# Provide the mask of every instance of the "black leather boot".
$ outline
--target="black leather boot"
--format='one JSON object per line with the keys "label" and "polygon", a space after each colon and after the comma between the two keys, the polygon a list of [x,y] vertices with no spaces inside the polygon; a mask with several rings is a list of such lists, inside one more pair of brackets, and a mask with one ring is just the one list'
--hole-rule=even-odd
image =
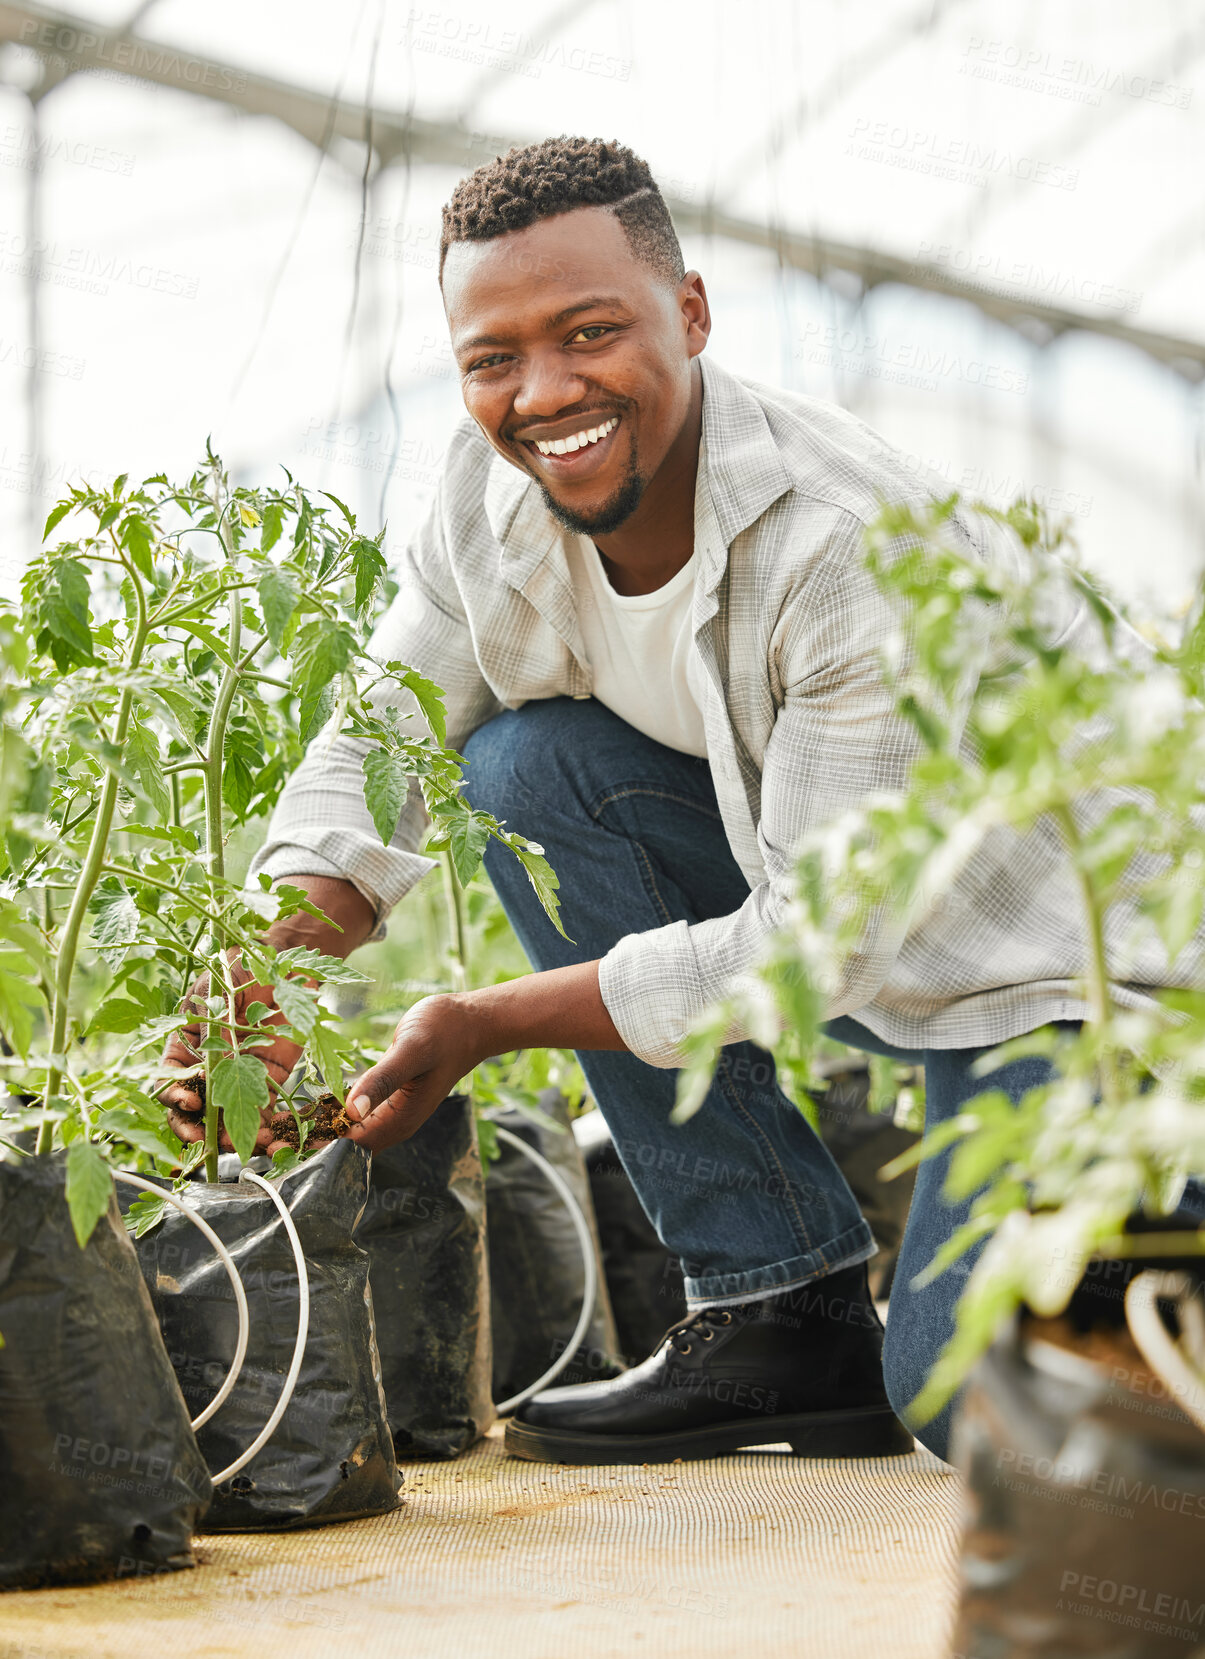
{"label": "black leather boot", "polygon": [[883,1328],[869,1294],[864,1263],[763,1300],[698,1310],[670,1329],[652,1357],[614,1380],[544,1391],[522,1406],[507,1426],[505,1444],[510,1454],[535,1460],[584,1464],[637,1463],[708,1457],[750,1446],[788,1443],[795,1454],[819,1457],[862,1457],[905,1454],[913,1449],[913,1439],[894,1415],[885,1395],[881,1366]]}

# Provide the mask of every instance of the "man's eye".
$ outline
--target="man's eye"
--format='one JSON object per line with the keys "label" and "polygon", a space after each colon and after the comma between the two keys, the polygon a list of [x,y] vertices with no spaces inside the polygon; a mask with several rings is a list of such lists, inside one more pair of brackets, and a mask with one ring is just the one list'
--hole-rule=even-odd
{"label": "man's eye", "polygon": [[586,325],[575,333],[573,340],[593,341],[612,331],[608,325]]}
{"label": "man's eye", "polygon": [[507,360],[504,354],[495,354],[488,357],[477,360],[470,364],[466,372],[472,373],[478,370],[492,368]]}

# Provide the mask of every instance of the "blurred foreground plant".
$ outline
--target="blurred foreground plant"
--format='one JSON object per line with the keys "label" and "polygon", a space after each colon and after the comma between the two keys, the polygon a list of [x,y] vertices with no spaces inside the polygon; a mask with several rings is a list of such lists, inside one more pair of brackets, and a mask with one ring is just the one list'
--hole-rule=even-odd
{"label": "blurred foreground plant", "polygon": [[[1001,1091],[981,1095],[891,1167],[891,1174],[954,1146],[945,1191],[957,1200],[978,1192],[970,1217],[926,1271],[933,1278],[988,1237],[959,1305],[956,1330],[913,1408],[921,1421],[941,1408],[991,1341],[1003,1317],[1023,1304],[1047,1316],[1065,1307],[1090,1257],[1205,1250],[1205,1231],[1155,1234],[1132,1231],[1135,1217],[1173,1214],[1189,1177],[1205,1171],[1205,1008],[1200,937],[1205,888],[1205,707],[1205,609],[1199,594],[1177,644],[1144,643],[1092,581],[1059,554],[1064,535],[1026,502],[1002,514],[977,503],[975,511],[1018,537],[1024,556],[994,564],[974,558],[951,531],[957,496],[924,508],[887,507],[871,529],[868,558],[880,587],[899,602],[900,635],[887,643],[885,673],[923,745],[907,791],[874,798],[809,838],[798,853],[787,921],[756,970],[696,1031],[679,1086],[678,1119],[697,1109],[710,1080],[718,1047],[736,1018],[776,1055],[787,1074],[802,1072],[819,1037],[827,996],[875,920],[906,932],[944,902],[957,876],[990,832],[1027,832],[1040,822],[1059,838],[1079,897],[1083,995],[1091,1014],[1078,1034],[1046,1028],[1002,1045],[979,1062],[983,1074],[1022,1054],[1051,1055],[1059,1075],[1014,1106]],[[1109,960],[1124,961],[1155,938],[1188,989],[1118,999]],[[1122,899],[1135,920],[1131,939],[1106,930]],[[1061,623],[1078,613],[1073,645]]]}

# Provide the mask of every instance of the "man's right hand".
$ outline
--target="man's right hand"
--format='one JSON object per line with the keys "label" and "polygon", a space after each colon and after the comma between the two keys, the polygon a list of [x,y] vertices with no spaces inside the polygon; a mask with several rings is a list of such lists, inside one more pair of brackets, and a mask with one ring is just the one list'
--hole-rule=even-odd
{"label": "man's right hand", "polygon": [[[320,920],[301,912],[269,928],[267,942],[280,950],[292,947],[308,948],[343,959],[367,939],[375,923],[375,908],[350,882],[329,877],[301,875],[288,877],[291,884],[301,888],[330,921]],[[183,1005],[191,1021],[171,1036],[161,1056],[164,1067],[196,1073],[202,1072],[201,1037],[210,977],[204,974],[191,989]],[[264,1112],[255,1148],[271,1153],[287,1143],[273,1138],[269,1125],[277,1090],[290,1075],[302,1053],[301,1045],[283,1036],[250,1051],[264,1062],[268,1075],[271,1102]],[[204,1140],[204,1105],[199,1095],[182,1081],[172,1080],[157,1091],[167,1110],[168,1124],[184,1143]],[[236,989],[235,1001],[237,1022],[245,1025],[247,1008],[259,1001],[272,1011],[261,1022],[275,1027],[288,1023],[276,1007],[272,990],[255,982],[236,959],[228,969]],[[222,1150],[234,1150],[223,1130],[219,1143]]]}

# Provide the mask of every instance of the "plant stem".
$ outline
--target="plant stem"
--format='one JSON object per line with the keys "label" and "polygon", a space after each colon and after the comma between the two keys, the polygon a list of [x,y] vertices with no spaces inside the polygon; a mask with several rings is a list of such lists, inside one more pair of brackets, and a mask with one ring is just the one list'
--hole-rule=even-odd
{"label": "plant stem", "polygon": [[1121,1094],[1111,1036],[1113,1010],[1109,982],[1105,943],[1103,910],[1091,875],[1082,862],[1083,844],[1070,807],[1059,803],[1052,810],[1067,843],[1080,888],[1083,912],[1089,942],[1088,987],[1093,1019],[1100,1029],[1100,1064],[1102,1096],[1107,1104],[1115,1107],[1121,1104]]}
{"label": "plant stem", "polygon": [[[242,595],[237,584],[228,589],[229,611],[228,642],[229,664],[223,670],[207,730],[203,777],[210,900],[211,913],[220,909],[219,888],[224,879],[224,858],[222,788],[225,741],[231,709],[240,678],[239,655],[242,643]],[[218,1177],[218,1108],[212,1089],[207,1088],[205,1117],[206,1179],[214,1183]],[[211,959],[210,994],[217,993],[219,980],[229,1002],[233,992],[225,977],[227,930],[219,917],[213,917],[214,949]],[[221,480],[215,468],[214,499],[221,541],[228,560],[232,552],[221,498]],[[211,1017],[208,1023],[211,1032],[216,1022]]]}
{"label": "plant stem", "polygon": [[[64,1056],[69,1012],[69,997],[81,933],[88,906],[100,878],[113,822],[119,784],[117,773],[110,769],[106,774],[87,851],[60,940],[54,980],[54,997],[49,1047],[50,1057],[43,1100],[45,1115],[39,1129],[36,1147],[37,1154],[49,1154],[53,1145],[54,1128],[49,1105],[59,1089],[64,1071],[58,1061]],[[145,597],[141,579],[131,567],[126,566],[137,604],[137,622],[126,665],[127,672],[139,667],[148,631]],[[133,704],[133,690],[128,688],[121,693],[113,737],[114,746],[120,749],[125,740]]]}
{"label": "plant stem", "polygon": [[469,982],[469,963],[462,891],[449,850],[444,849],[443,858],[443,873],[446,903],[451,935],[450,955],[454,988],[458,991],[465,990]]}

